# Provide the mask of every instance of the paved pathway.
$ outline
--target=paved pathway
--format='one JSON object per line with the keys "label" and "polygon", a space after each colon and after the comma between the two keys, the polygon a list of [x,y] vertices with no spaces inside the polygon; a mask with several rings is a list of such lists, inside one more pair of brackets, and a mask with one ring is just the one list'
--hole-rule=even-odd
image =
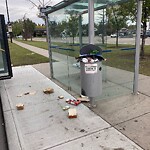
{"label": "paved pathway", "polygon": [[37,53],[46,57],[49,57],[48,52],[47,50],[33,46],[20,42],[19,42],[15,40],[13,40],[13,44],[14,43],[29,50],[33,52]]}
{"label": "paved pathway", "polygon": [[[149,124],[150,124],[150,96],[150,77],[148,76],[140,75],[139,78],[139,95],[132,95],[132,94],[116,98],[106,99],[98,101],[97,102],[97,108],[93,109],[94,112],[109,122],[109,123],[135,142],[146,150],[150,150],[150,133],[149,135],[150,128]],[[119,77],[118,79],[116,75],[112,76],[112,73],[110,73],[110,77],[111,75],[115,80],[119,82]],[[129,74],[123,74],[127,77],[128,77]]]}
{"label": "paved pathway", "polygon": [[[1,94],[6,125],[7,136],[8,138],[9,150],[82,150],[143,150],[139,146],[122,134],[112,126],[85,106],[81,104],[77,106],[70,105],[65,102],[66,98],[75,99],[71,95],[43,75],[32,67],[30,66],[25,66],[21,67],[14,67],[13,70],[14,76],[11,80],[1,81]],[[61,109],[66,106],[67,104],[72,108],[76,108],[77,112],[77,118],[71,119],[68,118],[68,112]],[[54,88],[54,93],[47,95],[43,93],[43,89],[48,87]],[[17,111],[16,107],[18,103],[24,104],[24,110]],[[64,99],[58,100],[58,96],[64,95]],[[23,94],[28,92],[33,94]]]}
{"label": "paved pathway", "polygon": [[3,112],[1,102],[1,98],[0,101],[0,149],[3,150],[8,150],[7,139],[5,131],[5,125],[3,117]]}

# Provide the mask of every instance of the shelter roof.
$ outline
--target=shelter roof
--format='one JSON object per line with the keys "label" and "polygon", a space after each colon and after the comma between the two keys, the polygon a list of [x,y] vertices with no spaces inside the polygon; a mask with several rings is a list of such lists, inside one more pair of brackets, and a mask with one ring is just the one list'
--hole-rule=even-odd
{"label": "shelter roof", "polygon": [[[87,12],[88,10],[88,0],[62,0],[61,2],[53,6],[49,6],[45,8],[41,9],[41,12],[47,14],[49,14],[58,10],[64,8],[68,11],[73,11],[79,13],[77,14],[82,14]],[[106,8],[107,6],[114,5],[120,3],[126,2],[129,0],[94,0],[94,9],[96,10],[100,10]]]}

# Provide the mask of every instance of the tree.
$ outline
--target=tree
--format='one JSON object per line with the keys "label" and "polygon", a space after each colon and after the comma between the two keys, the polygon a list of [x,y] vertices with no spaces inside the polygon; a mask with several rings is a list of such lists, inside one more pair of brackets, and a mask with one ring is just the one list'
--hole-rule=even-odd
{"label": "tree", "polygon": [[[51,2],[51,0],[37,0],[37,2],[35,2],[32,0],[26,0],[29,2],[34,6],[32,7],[36,7],[38,11],[40,11],[40,8],[46,8],[46,6],[48,6]],[[45,24],[46,27],[46,20],[45,16],[41,16],[40,13],[39,13],[38,17],[43,19]],[[48,38],[46,38],[46,41],[48,41]]]}
{"label": "tree", "polygon": [[68,29],[67,27],[68,32],[67,32],[69,35],[70,36],[73,38],[73,45],[74,43],[74,39],[77,34],[78,30],[78,23],[79,25],[78,20],[78,16],[76,12],[72,11],[68,12],[69,16],[70,15],[68,19],[67,25]]}
{"label": "tree", "polygon": [[112,6],[108,8],[107,7],[106,14],[108,19],[108,23],[115,31],[117,35],[116,40],[116,47],[118,47],[118,43],[119,31],[121,28],[126,27],[127,24],[126,23],[128,19],[128,16],[124,15],[124,13],[121,8],[121,5],[115,5],[117,6]]}
{"label": "tree", "polygon": [[32,35],[33,35],[36,24],[32,22],[29,18],[26,19],[25,17],[23,20],[23,36],[26,41],[28,39],[26,38],[31,38],[31,42],[32,40]]}
{"label": "tree", "polygon": [[[143,59],[145,55],[144,50],[145,42],[146,34],[146,30],[147,26],[146,23],[149,19],[150,15],[150,0],[143,0],[143,5],[142,20],[141,25],[143,29],[142,32],[142,41],[140,55],[142,60]],[[130,0],[129,2],[122,4],[121,3],[122,12],[124,12],[124,16],[125,15],[129,16],[130,20],[134,22],[136,21],[137,7],[135,0]]]}
{"label": "tree", "polygon": [[97,28],[97,32],[95,32],[95,36],[96,35],[98,34],[102,39],[102,44],[106,43],[105,42],[105,38],[104,38],[106,35],[106,24],[107,26],[106,20],[106,16],[105,18],[106,14],[106,9],[104,9],[97,14],[99,14],[99,18],[100,22],[94,26],[98,27]]}
{"label": "tree", "polygon": [[13,22],[12,26],[13,32],[13,33],[15,37],[22,34],[23,24],[22,20],[18,19],[20,20]]}
{"label": "tree", "polygon": [[20,19],[14,22],[13,23],[12,27],[13,29],[13,33],[15,37],[19,35],[22,35],[25,40],[27,40],[27,38],[31,38],[32,41],[32,37],[35,29],[36,24],[29,19],[30,18],[25,18],[25,17],[24,15],[23,19]]}
{"label": "tree", "polygon": [[145,55],[144,50],[145,43],[146,33],[147,24],[146,24],[149,19],[150,13],[150,0],[144,0],[143,3],[143,13],[142,18],[143,32],[141,49],[140,55],[142,59],[143,59]]}
{"label": "tree", "polygon": [[53,37],[57,37],[59,33],[56,31],[58,31],[58,27],[56,26],[58,26],[56,21],[50,21],[50,26],[49,26],[51,33],[51,34]]}

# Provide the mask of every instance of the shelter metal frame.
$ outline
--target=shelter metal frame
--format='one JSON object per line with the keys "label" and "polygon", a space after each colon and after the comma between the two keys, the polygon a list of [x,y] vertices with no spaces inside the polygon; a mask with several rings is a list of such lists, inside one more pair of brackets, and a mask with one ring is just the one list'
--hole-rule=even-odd
{"label": "shelter metal frame", "polygon": [[[93,38],[94,36],[94,11],[106,8],[108,6],[109,6],[125,2],[130,1],[128,0],[96,0],[97,3],[102,5],[97,5],[96,9],[95,7],[94,9],[95,0],[85,0],[86,4],[85,7],[86,9],[78,13],[80,17],[81,14],[88,13],[89,17],[89,42],[90,44],[94,44]],[[137,0],[137,20],[136,29],[137,27],[136,34],[136,45],[135,62],[134,78],[133,89],[133,93],[136,94],[138,93],[138,84],[139,70],[139,66],[140,48],[140,37],[142,12],[142,8],[143,0]],[[47,19],[48,20],[48,14],[50,14],[56,11],[66,7],[77,2],[80,2],[84,0],[64,0],[59,3],[53,6],[49,6],[45,8],[40,8],[40,12],[44,14],[46,14],[45,15]],[[50,65],[51,70],[52,68],[52,57],[50,45],[49,44],[49,49]],[[48,43],[50,43],[50,33],[48,29],[48,22],[47,20],[47,25],[46,23],[48,34]],[[51,77],[53,77],[53,72],[51,72]],[[81,6],[80,4],[79,6]],[[83,5],[82,6],[83,8]],[[81,39],[80,40],[81,42]]]}

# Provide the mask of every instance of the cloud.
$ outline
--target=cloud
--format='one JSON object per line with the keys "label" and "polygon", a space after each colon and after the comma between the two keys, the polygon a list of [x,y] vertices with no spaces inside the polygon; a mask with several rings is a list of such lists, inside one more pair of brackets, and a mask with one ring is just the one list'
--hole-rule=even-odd
{"label": "cloud", "polygon": [[[39,19],[37,15],[38,13],[38,9],[32,5],[29,1],[25,0],[7,0],[9,13],[10,19],[10,21],[15,21],[19,19],[22,19],[24,16],[25,14],[25,17],[30,19],[34,22],[37,23],[41,23],[41,24],[45,22],[40,18]],[[6,0],[0,0],[1,1],[0,4],[0,14],[4,14],[5,16],[6,23],[8,20],[6,10]],[[53,5],[63,0],[52,0],[51,3],[51,5]],[[33,2],[38,4],[38,5],[40,4],[38,0],[32,0]],[[46,0],[45,1],[46,3]]]}

